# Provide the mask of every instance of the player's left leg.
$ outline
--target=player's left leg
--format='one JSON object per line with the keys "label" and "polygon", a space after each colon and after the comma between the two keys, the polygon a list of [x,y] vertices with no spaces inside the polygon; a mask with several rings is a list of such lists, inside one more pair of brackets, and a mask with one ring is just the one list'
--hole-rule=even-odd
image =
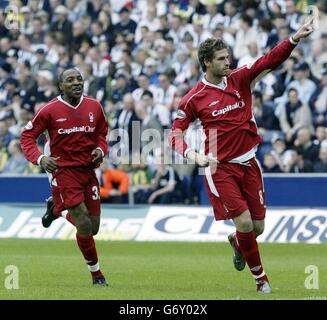
{"label": "player's left leg", "polygon": [[240,215],[232,219],[236,227],[236,236],[238,244],[242,254],[245,259],[254,278],[256,282],[258,292],[270,293],[271,291],[267,275],[265,273],[261,260],[258,244],[256,240],[256,234],[254,231],[254,227],[250,212],[247,210]]}
{"label": "player's left leg", "polygon": [[79,248],[82,253],[87,264],[89,270],[91,274],[93,283],[94,285],[107,286],[107,283],[100,269],[96,247],[92,232],[92,222],[86,205],[82,202],[75,206],[70,208],[69,210],[71,213],[76,224],[77,231],[76,236],[77,243]]}
{"label": "player's left leg", "polygon": [[255,232],[256,236],[257,237],[263,233],[264,231],[265,226],[265,222],[263,218],[262,220],[253,220],[253,231]]}
{"label": "player's left leg", "polygon": [[[99,186],[98,181],[93,171],[91,171],[88,179],[89,183],[84,190],[85,205],[86,205],[88,211],[88,215],[91,222],[91,227],[92,237],[98,233],[100,224],[101,205],[100,200]],[[100,269],[99,263],[98,261],[95,265],[91,266],[89,264],[89,270],[92,272],[93,282],[95,284],[103,286],[108,284],[107,283]],[[95,241],[94,244],[95,247]]]}
{"label": "player's left leg", "polygon": [[261,170],[256,159],[255,158],[250,160],[250,166],[246,166],[244,178],[242,181],[243,193],[248,205],[249,212],[253,227],[251,233],[239,233],[237,236],[241,248],[241,238],[249,245],[251,242],[252,252],[252,261],[253,265],[250,269],[256,281],[258,292],[270,293],[271,291],[267,276],[264,271],[262,266],[259,248],[256,237],[264,232],[264,221],[266,210],[266,203],[263,182]]}

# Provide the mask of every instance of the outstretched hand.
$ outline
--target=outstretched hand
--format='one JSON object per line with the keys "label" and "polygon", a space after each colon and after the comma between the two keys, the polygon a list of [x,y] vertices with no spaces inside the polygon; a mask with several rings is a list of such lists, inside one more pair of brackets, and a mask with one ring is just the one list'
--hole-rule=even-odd
{"label": "outstretched hand", "polygon": [[294,41],[298,42],[301,38],[304,38],[308,36],[315,30],[314,25],[314,21],[315,17],[313,16],[311,16],[306,23],[303,24],[296,32],[292,37]]}

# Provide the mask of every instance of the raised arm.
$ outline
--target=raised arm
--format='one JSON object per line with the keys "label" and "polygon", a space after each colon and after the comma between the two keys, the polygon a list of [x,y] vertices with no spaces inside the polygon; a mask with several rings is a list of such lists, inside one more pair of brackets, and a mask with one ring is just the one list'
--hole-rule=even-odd
{"label": "raised arm", "polygon": [[258,59],[252,64],[248,64],[241,72],[242,78],[251,83],[252,86],[258,81],[266,74],[280,65],[288,58],[295,47],[303,37],[304,38],[308,37],[314,30],[313,23],[315,18],[311,17],[309,21],[305,23],[287,40],[285,40],[278,45],[269,52]]}

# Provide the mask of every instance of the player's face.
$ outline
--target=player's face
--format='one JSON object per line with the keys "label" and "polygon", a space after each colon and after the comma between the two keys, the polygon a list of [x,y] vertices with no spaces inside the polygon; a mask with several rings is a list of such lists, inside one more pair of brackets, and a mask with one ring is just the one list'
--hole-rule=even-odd
{"label": "player's face", "polygon": [[222,49],[215,52],[213,60],[207,64],[207,70],[209,70],[214,76],[219,77],[227,76],[229,68],[230,64],[229,59],[229,54],[227,49]]}
{"label": "player's face", "polygon": [[63,80],[61,84],[61,88],[64,94],[69,97],[76,99],[79,99],[82,95],[83,93],[84,81],[82,76],[81,73],[76,70],[69,70],[63,74]]}

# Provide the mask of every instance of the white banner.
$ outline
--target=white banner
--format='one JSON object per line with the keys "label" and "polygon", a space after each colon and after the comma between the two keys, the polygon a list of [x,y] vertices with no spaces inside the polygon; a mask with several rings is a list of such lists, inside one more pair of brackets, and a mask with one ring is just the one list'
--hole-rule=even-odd
{"label": "white banner", "polygon": [[[144,241],[227,241],[228,234],[236,230],[232,221],[214,221],[211,208],[195,207],[151,207],[141,229],[135,240]],[[327,210],[317,209],[268,209],[265,221],[265,231],[258,239],[259,242],[298,243],[296,242],[316,243],[327,242]]]}
{"label": "white banner", "polygon": [[[104,206],[101,218],[101,225],[100,230],[96,238],[103,240],[126,240],[149,241],[227,241],[227,235],[236,230],[231,220],[215,222],[211,207],[178,206],[124,207],[114,207]],[[268,209],[265,222],[265,232],[258,238],[258,242],[294,243],[327,243],[327,209]],[[44,212],[44,205],[34,206],[10,205],[0,205],[0,238],[75,239],[76,228],[61,217],[53,222],[50,228],[46,229],[41,225],[41,218]]]}

